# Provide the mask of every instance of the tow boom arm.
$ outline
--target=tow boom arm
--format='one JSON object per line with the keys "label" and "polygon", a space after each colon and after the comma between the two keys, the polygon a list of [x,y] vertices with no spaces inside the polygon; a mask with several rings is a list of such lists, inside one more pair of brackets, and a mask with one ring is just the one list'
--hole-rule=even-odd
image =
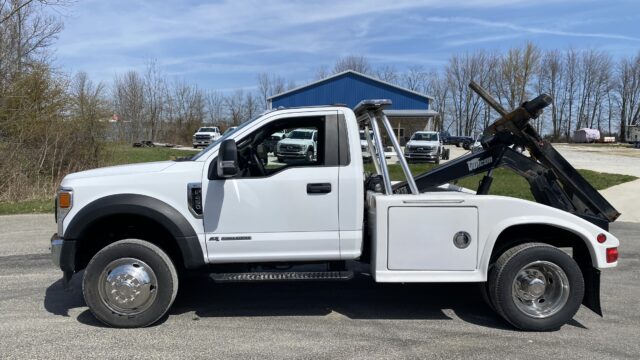
{"label": "tow boom arm", "polygon": [[[620,214],[566,159],[555,150],[551,144],[540,136],[529,121],[538,117],[544,108],[551,104],[552,100],[550,96],[543,94],[530,101],[526,102],[511,112],[506,111],[478,84],[471,82],[469,86],[502,116],[485,129],[481,140],[482,150],[458,158],[436,168],[416,176],[413,180],[419,191],[423,192],[441,185],[461,178],[487,172],[478,186],[477,194],[488,194],[491,185],[493,169],[502,166],[509,168],[525,178],[529,183],[533,196],[537,202],[563,210],[584,218],[607,230],[609,223],[614,221]],[[409,185],[406,181],[393,185],[393,193],[410,193]],[[530,157],[525,156],[511,148],[512,144],[528,149]]]}

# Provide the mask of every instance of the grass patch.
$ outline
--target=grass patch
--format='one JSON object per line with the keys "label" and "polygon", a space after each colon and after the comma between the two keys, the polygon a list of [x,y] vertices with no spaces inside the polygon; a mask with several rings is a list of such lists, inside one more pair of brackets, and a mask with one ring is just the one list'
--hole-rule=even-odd
{"label": "grass patch", "polygon": [[0,215],[22,214],[29,213],[53,213],[54,209],[54,203],[53,199],[42,199],[40,200],[32,200],[20,202],[0,202]]}
{"label": "grass patch", "polygon": [[[510,170],[499,168],[494,171],[494,179],[490,190],[490,194],[514,197],[529,200],[534,200],[526,180]],[[580,169],[579,172],[586,180],[598,190],[605,189],[623,183],[631,181],[637,177],[625,175],[604,173]],[[475,191],[484,175],[482,174],[460,179],[456,184]],[[399,165],[389,165],[389,172],[393,181],[401,181],[405,180],[403,171]],[[410,164],[410,168],[414,176],[431,169],[436,166],[432,164]],[[371,172],[376,172],[372,164],[365,164],[365,170]]]}

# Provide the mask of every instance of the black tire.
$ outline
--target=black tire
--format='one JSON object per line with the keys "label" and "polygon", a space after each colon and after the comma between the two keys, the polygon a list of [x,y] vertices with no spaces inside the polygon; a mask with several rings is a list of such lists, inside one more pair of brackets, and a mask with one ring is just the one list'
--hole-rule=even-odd
{"label": "black tire", "polygon": [[313,162],[313,150],[308,150],[306,153],[305,160],[310,163],[311,162]]}
{"label": "black tire", "polygon": [[[502,317],[518,329],[529,331],[545,331],[556,330],[572,319],[577,312],[581,305],[584,293],[584,280],[580,268],[572,258],[560,249],[546,244],[530,242],[516,246],[504,252],[498,259],[489,275],[488,283],[490,302]],[[557,311],[543,317],[537,318],[529,315],[518,307],[516,296],[514,292],[514,282],[520,271],[525,267],[537,261],[542,261],[560,268],[566,277],[569,288],[566,300]],[[537,301],[541,304],[545,301],[546,291]],[[547,276],[548,285],[552,283]]]}
{"label": "black tire", "polygon": [[434,162],[436,165],[439,165],[440,161],[440,156],[437,156]]}
{"label": "black tire", "polygon": [[[99,251],[91,260],[87,266],[83,280],[83,293],[86,303],[93,314],[98,320],[109,326],[121,328],[130,328],[145,327],[153,324],[165,315],[176,298],[178,287],[178,276],[175,266],[167,254],[157,246],[146,241],[134,239],[126,239],[111,244]],[[143,311],[133,314],[127,314],[119,313],[108,306],[100,293],[100,280],[110,264],[120,259],[130,259],[141,261],[152,270],[157,280],[157,287],[149,292],[155,291],[154,297]]]}

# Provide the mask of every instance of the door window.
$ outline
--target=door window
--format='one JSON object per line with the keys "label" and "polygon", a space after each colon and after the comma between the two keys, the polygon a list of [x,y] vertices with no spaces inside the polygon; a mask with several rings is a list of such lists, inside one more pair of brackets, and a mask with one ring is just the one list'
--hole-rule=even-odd
{"label": "door window", "polygon": [[259,129],[238,141],[238,154],[241,171],[241,177],[257,177],[268,176],[291,167],[310,166],[325,166],[326,151],[337,151],[337,149],[327,150],[326,145],[325,116],[319,116],[315,117],[293,118],[278,120]]}

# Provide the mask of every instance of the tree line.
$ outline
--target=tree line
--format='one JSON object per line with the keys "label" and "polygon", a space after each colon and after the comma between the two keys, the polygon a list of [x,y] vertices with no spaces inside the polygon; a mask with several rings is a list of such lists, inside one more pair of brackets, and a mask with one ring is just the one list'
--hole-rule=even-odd
{"label": "tree line", "polygon": [[[266,73],[257,74],[255,87],[227,92],[202,88],[182,80],[170,78],[163,73],[157,61],[149,60],[143,70],[132,70],[116,75],[111,83],[95,82],[85,73],[67,74],[52,66],[52,48],[64,24],[46,8],[68,6],[66,0],[0,0],[0,150],[4,156],[0,157],[0,201],[22,199],[51,193],[64,174],[102,165],[109,156],[105,142],[112,141],[130,143],[141,140],[188,144],[194,131],[204,123],[222,127],[235,126],[267,109],[269,97],[296,87],[297,83],[278,74]],[[543,50],[531,42],[503,51],[480,50],[454,54],[441,67],[428,69],[418,65],[399,70],[392,65],[375,66],[364,56],[354,55],[338,58],[333,64],[320,66],[310,78],[315,81],[346,70],[354,70],[433,97],[431,107],[439,113],[439,127],[458,135],[474,135],[498,116],[467,87],[471,80],[478,82],[497,98],[504,107],[510,109],[542,92],[552,95],[554,102],[534,124],[539,131],[556,140],[568,140],[573,132],[582,127],[596,128],[607,134],[615,134],[624,142],[627,126],[640,123],[640,54],[614,59],[608,53],[594,49],[578,50],[574,48]]]}

